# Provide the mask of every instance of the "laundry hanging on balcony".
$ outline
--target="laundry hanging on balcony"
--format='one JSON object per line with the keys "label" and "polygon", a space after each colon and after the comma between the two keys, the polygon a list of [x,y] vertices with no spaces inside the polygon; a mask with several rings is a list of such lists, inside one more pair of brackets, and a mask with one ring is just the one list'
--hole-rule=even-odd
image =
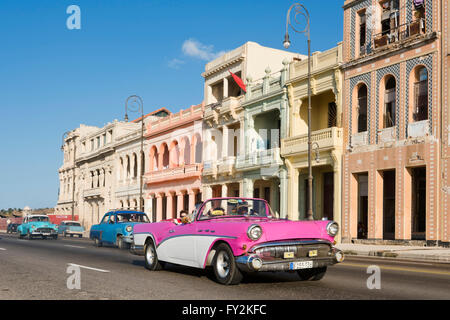
{"label": "laundry hanging on balcony", "polygon": [[233,73],[229,70],[230,73],[237,85],[245,92],[246,92],[246,87],[244,83],[241,78]]}

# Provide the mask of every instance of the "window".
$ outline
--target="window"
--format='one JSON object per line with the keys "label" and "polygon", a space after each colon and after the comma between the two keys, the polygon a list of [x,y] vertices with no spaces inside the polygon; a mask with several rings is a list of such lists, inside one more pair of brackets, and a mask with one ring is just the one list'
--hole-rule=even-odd
{"label": "window", "polygon": [[336,123],[337,117],[337,110],[336,103],[334,102],[330,102],[328,105],[328,128],[334,127],[338,124]]}
{"label": "window", "polygon": [[359,38],[360,54],[365,54],[366,42],[366,15],[365,11],[359,13],[360,24],[359,27]]}
{"label": "window", "polygon": [[428,73],[426,67],[421,67],[416,70],[415,74],[414,93],[414,106],[415,106],[413,115],[413,119],[416,121],[428,120]]}
{"label": "window", "polygon": [[91,151],[95,150],[94,149],[94,139],[91,139]]}
{"label": "window", "polygon": [[106,145],[107,143],[106,134],[107,133],[103,134],[103,145]]}
{"label": "window", "polygon": [[396,125],[396,117],[395,119],[396,111],[395,113],[396,105],[396,100],[395,102],[396,94],[396,84],[394,76],[390,76],[386,79],[384,100],[385,104],[384,115],[384,127],[387,128],[392,127]]}
{"label": "window", "polygon": [[100,137],[95,138],[97,139],[97,148],[100,148],[101,144],[100,143]]}
{"label": "window", "polygon": [[358,132],[363,132],[367,131],[367,86],[363,83],[358,90]]}

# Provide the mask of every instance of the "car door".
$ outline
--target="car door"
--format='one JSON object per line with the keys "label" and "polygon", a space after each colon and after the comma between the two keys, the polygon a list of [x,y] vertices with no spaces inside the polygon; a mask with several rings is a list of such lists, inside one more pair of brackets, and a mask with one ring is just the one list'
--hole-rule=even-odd
{"label": "car door", "polygon": [[159,244],[157,249],[157,253],[160,260],[188,266],[197,267],[195,259],[195,222],[191,223],[183,224],[178,225],[174,223],[169,228],[163,239]]}
{"label": "car door", "polygon": [[65,230],[65,223],[63,222],[61,222],[58,228],[58,234],[63,234]]}
{"label": "car door", "polygon": [[[116,222],[117,224],[116,218],[117,218],[115,213],[113,212],[109,214],[109,218],[106,223],[102,223],[102,242],[107,242],[115,244],[116,240],[116,226],[117,228]],[[104,222],[104,221],[105,220],[101,221]]]}

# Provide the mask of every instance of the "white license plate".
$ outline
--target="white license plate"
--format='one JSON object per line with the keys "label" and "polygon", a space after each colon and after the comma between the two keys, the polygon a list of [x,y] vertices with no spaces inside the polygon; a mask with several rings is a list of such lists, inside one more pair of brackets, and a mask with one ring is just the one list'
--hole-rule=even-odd
{"label": "white license plate", "polygon": [[298,262],[291,262],[290,265],[290,270],[304,269],[313,268],[313,261],[300,261]]}
{"label": "white license plate", "polygon": [[52,234],[49,233],[43,233],[44,236],[48,236]]}

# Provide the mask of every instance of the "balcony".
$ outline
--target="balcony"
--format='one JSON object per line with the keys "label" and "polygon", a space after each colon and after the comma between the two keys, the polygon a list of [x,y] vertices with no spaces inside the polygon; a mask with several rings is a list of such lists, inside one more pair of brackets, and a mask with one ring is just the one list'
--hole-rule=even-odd
{"label": "balcony", "polygon": [[215,117],[216,113],[221,114],[231,113],[232,114],[236,113],[238,108],[240,108],[241,104],[241,99],[242,101],[244,97],[242,94],[241,96],[235,97],[232,96],[224,98],[224,99],[216,103],[212,103],[206,106],[205,109],[204,118],[206,119],[210,119]]}
{"label": "balcony", "polygon": [[192,165],[187,165],[173,168],[169,168],[155,171],[148,173],[144,174],[145,183],[151,183],[168,181],[179,180],[191,177],[200,177],[202,170],[202,164],[190,164]]}
{"label": "balcony", "polygon": [[376,49],[380,49],[390,44],[413,38],[417,36],[425,33],[425,22],[423,18],[418,20],[404,24],[392,29],[388,32],[379,33],[373,36],[373,47]]}
{"label": "balcony", "polygon": [[241,170],[245,170],[252,169],[260,167],[276,165],[282,165],[283,163],[280,157],[280,148],[269,149],[259,150],[243,156],[238,156],[236,163],[236,169]]}
{"label": "balcony", "polygon": [[413,123],[408,123],[408,128],[407,130],[409,139],[410,138],[423,137],[429,135],[429,132],[430,124],[429,120],[421,120],[423,121],[411,122]]}
{"label": "balcony", "polygon": [[352,146],[356,147],[358,146],[367,145],[368,143],[368,133],[369,132],[366,131],[362,132],[356,133],[351,136],[351,142]]}
{"label": "balcony", "polygon": [[[325,150],[332,149],[336,147],[342,147],[343,144],[342,139],[343,139],[342,128],[333,127],[324,129],[320,130],[311,132],[311,142],[317,142],[320,150]],[[282,147],[281,151],[284,156],[294,155],[298,155],[303,153],[307,154],[308,150],[308,134],[298,136],[294,137],[285,139],[282,140]]]}
{"label": "balcony", "polygon": [[90,188],[92,189],[87,189],[83,191],[83,197],[86,198],[90,198],[101,197],[101,188]]}
{"label": "balcony", "polygon": [[392,127],[391,127],[378,130],[378,141],[379,143],[392,142],[396,140],[396,126]]}
{"label": "balcony", "polygon": [[223,159],[217,162],[217,168],[219,173],[224,174],[230,174],[234,171],[236,162],[236,157],[232,156],[224,158]]}

